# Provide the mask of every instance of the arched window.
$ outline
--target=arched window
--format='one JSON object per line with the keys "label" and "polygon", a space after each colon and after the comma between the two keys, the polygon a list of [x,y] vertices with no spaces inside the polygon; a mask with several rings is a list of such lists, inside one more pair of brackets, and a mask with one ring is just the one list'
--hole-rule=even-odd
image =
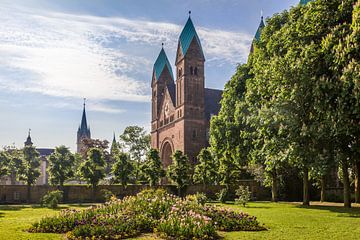
{"label": "arched window", "polygon": [[190,70],[190,74],[193,75],[193,67],[191,65]]}
{"label": "arched window", "polygon": [[178,76],[181,77],[182,73],[182,69],[179,69],[178,72]]}
{"label": "arched window", "polygon": [[194,70],[194,75],[197,75],[198,70],[196,66]]}

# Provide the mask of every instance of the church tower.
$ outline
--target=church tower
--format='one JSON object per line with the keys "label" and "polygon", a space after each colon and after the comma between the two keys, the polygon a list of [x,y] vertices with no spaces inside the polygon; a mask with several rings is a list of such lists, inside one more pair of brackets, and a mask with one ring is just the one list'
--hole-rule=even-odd
{"label": "church tower", "polygon": [[190,16],[189,17],[180,35],[178,43],[175,65],[176,65],[176,107],[178,116],[184,123],[184,150],[188,156],[190,161],[194,163],[199,152],[206,145],[205,120],[205,84],[204,67],[205,59],[200,40],[194,26]]}
{"label": "church tower", "polygon": [[91,138],[91,134],[90,129],[87,124],[86,114],[85,105],[85,100],[84,98],[83,110],[81,123],[78,129],[77,134],[77,152],[80,152],[83,145],[82,140],[85,139],[89,139]]}

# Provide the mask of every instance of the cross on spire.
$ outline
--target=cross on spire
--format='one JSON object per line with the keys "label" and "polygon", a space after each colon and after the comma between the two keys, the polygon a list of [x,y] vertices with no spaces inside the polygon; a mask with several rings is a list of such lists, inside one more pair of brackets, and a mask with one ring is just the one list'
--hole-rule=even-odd
{"label": "cross on spire", "polygon": [[29,127],[28,132],[28,136],[30,136],[31,130]]}
{"label": "cross on spire", "polygon": [[189,10],[188,15],[189,13],[189,18],[191,15],[191,10]]}

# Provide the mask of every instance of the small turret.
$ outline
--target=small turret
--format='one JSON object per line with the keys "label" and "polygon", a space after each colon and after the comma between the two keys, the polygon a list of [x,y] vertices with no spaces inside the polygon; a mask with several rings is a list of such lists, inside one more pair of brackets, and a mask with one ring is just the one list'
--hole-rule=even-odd
{"label": "small turret", "polygon": [[30,133],[31,133],[31,129],[29,129],[28,134],[28,136],[25,142],[24,143],[25,146],[32,146],[33,144]]}

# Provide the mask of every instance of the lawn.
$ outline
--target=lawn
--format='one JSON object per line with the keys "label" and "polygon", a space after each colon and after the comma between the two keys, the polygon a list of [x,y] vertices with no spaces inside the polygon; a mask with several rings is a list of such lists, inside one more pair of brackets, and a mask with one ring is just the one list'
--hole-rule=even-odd
{"label": "lawn", "polygon": [[[225,240],[238,239],[265,239],[269,240],[274,239],[278,240],[283,239],[310,239],[315,240],[324,239],[328,240],[333,239],[342,239],[351,240],[360,239],[360,208],[358,207],[348,210],[333,204],[331,206],[318,204],[307,208],[303,207],[299,204],[279,203],[257,202],[255,203],[250,203],[248,207],[243,209],[236,205],[230,204],[226,204],[227,207],[233,208],[238,210],[240,209],[253,215],[257,216],[260,222],[265,224],[269,229],[268,231],[256,232],[243,232],[221,233]],[[24,230],[32,223],[38,220],[43,216],[56,214],[59,210],[53,210],[44,208],[27,206],[0,206],[0,239],[12,240],[15,239],[64,239],[63,235],[56,234],[28,233]],[[79,208],[84,207],[77,205],[61,205],[62,208],[74,207]],[[155,239],[150,234],[136,239]]]}

